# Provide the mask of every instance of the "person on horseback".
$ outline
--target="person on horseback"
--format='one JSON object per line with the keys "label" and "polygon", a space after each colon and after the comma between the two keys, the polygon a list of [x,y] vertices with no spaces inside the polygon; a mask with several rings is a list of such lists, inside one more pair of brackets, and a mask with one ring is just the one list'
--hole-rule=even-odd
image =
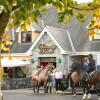
{"label": "person on horseback", "polygon": [[88,68],[86,70],[87,73],[89,73],[93,72],[96,68],[96,61],[94,59],[92,54],[89,54],[89,59]]}
{"label": "person on horseback", "polygon": [[89,58],[88,56],[89,60],[89,62],[87,67],[86,70],[86,76],[88,83],[90,80],[90,76],[88,75],[96,69],[96,64],[92,54],[89,54]]}
{"label": "person on horseback", "polygon": [[83,66],[82,66],[84,70],[87,70],[88,68],[89,60],[86,56],[84,59],[84,61]]}
{"label": "person on horseback", "polygon": [[39,73],[43,70],[44,66],[42,64],[40,68],[40,66],[37,66],[37,71],[38,69],[37,75],[39,75]]}
{"label": "person on horseback", "polygon": [[67,89],[68,87],[68,82],[70,78],[70,87],[72,87],[73,83],[71,76],[73,72],[75,72],[76,71],[79,75],[79,71],[81,67],[80,65],[81,65],[78,61],[74,61],[71,67],[70,73],[68,74],[67,81]]}

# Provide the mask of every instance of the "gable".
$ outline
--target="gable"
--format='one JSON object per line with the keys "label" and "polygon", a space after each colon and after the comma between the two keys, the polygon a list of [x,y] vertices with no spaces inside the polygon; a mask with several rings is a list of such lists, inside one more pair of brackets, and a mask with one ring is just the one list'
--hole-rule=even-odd
{"label": "gable", "polygon": [[45,27],[43,31],[41,32],[39,36],[36,40],[31,47],[26,53],[26,54],[31,55],[32,51],[37,48],[35,47],[38,47],[39,43],[49,45],[56,45],[57,47],[57,49],[58,47],[60,51],[59,52],[63,54],[65,54],[65,52],[58,43],[55,39],[50,33],[46,27]]}
{"label": "gable", "polygon": [[51,38],[46,32],[41,38],[37,44],[32,50],[32,54],[34,55],[39,54],[53,54],[58,53],[56,54],[60,53],[60,50]]}

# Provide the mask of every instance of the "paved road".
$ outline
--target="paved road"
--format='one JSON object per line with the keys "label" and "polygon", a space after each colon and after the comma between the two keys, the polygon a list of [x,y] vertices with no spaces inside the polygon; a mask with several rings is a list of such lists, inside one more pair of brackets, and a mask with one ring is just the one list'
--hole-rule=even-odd
{"label": "paved road", "polygon": [[[11,90],[13,91],[3,91],[3,100],[81,100],[82,95],[78,95],[75,97],[70,96],[72,95],[65,95],[67,94],[62,95],[56,94],[55,93],[51,94],[47,94],[41,93],[37,94],[33,94],[32,90],[24,90],[18,91],[20,90],[13,90],[15,91]],[[98,100],[98,97],[96,95],[92,95],[92,99],[89,100]]]}

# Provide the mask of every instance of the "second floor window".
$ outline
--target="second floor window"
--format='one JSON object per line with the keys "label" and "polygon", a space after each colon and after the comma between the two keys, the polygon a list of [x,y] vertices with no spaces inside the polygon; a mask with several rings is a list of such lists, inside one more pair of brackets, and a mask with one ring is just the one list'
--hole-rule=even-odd
{"label": "second floor window", "polygon": [[22,31],[24,32],[21,32],[21,39],[22,43],[27,43],[31,42],[31,40],[32,32],[30,31],[26,32]]}

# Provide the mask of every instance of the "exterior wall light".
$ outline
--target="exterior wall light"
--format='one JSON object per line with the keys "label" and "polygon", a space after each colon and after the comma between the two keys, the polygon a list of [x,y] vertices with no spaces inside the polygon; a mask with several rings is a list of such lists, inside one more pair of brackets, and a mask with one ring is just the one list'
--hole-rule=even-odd
{"label": "exterior wall light", "polygon": [[34,59],[31,59],[31,63],[34,63]]}
{"label": "exterior wall light", "polygon": [[59,57],[58,62],[61,63],[61,59]]}

